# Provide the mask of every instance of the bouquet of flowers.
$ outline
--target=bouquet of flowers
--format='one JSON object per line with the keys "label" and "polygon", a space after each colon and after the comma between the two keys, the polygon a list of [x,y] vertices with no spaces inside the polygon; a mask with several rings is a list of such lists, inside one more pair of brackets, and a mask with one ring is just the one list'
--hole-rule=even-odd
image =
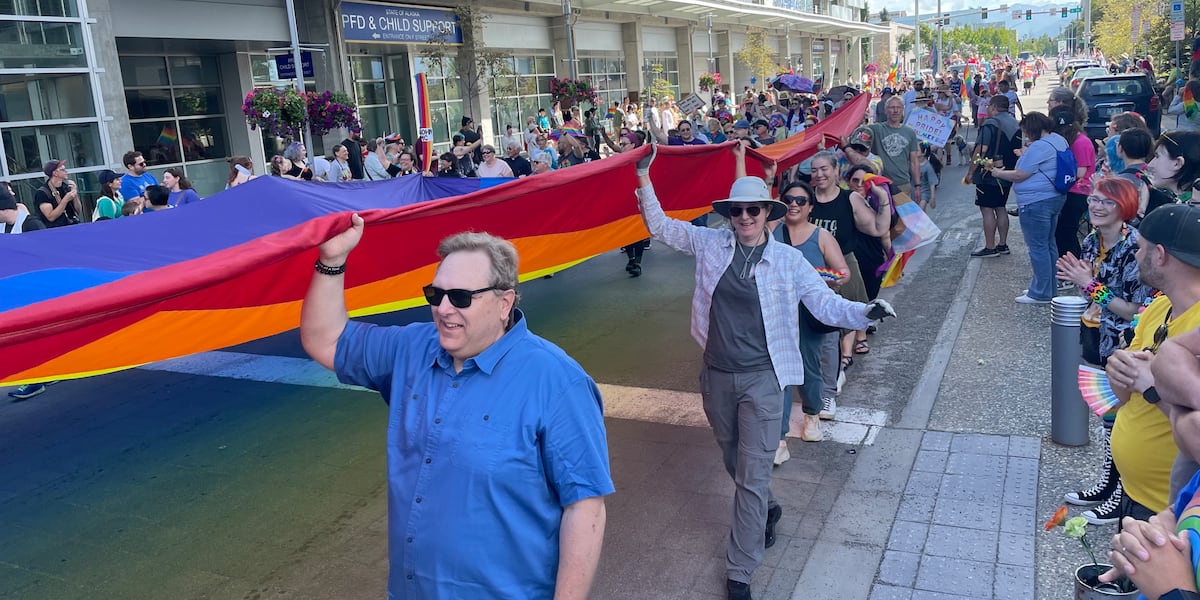
{"label": "bouquet of flowers", "polygon": [[361,131],[361,125],[356,113],[357,109],[355,102],[345,93],[341,91],[334,92],[326,91],[319,94],[315,92],[306,92],[305,97],[307,105],[307,115],[310,128],[314,135],[323,135],[333,130],[343,127],[354,132]]}
{"label": "bouquet of flowers", "polygon": [[700,90],[705,91],[718,87],[722,83],[722,79],[720,73],[711,73],[705,72],[699,77],[698,86]]}
{"label": "bouquet of flowers", "polygon": [[576,80],[565,77],[563,78],[551,78],[550,83],[550,92],[554,99],[565,104],[571,103],[577,105],[587,102],[597,106],[599,102],[598,95],[592,84],[584,80]]}

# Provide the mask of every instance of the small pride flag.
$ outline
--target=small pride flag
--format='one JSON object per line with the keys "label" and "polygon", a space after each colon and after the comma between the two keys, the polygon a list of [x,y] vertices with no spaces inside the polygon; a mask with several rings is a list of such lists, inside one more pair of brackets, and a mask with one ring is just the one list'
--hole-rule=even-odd
{"label": "small pride flag", "polygon": [[1184,86],[1183,93],[1183,103],[1185,115],[1189,120],[1194,119],[1200,109],[1189,86]]}
{"label": "small pride flag", "polygon": [[172,125],[164,125],[157,140],[157,145],[170,146],[175,146],[178,141],[178,135],[175,129]]}

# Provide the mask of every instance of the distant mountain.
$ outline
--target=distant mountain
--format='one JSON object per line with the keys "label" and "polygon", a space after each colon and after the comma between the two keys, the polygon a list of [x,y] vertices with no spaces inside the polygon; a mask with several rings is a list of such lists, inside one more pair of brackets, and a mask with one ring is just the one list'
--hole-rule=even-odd
{"label": "distant mountain", "polygon": [[[1019,39],[1035,38],[1047,35],[1054,37],[1060,34],[1071,21],[1080,17],[1081,13],[1068,13],[1068,18],[1061,18],[1061,8],[1073,9],[1078,8],[1078,4],[1067,3],[1057,4],[1035,4],[1022,3],[1008,5],[1005,10],[989,7],[987,19],[983,19],[979,8],[954,11],[942,11],[949,14],[950,23],[947,28],[970,26],[994,26],[998,25],[1017,31]],[[891,21],[911,26],[915,23],[913,15],[899,16],[892,13]],[[932,24],[928,19],[937,18],[936,13],[921,13],[922,22]],[[1032,20],[1025,20],[1025,10],[1033,11]],[[1012,19],[1013,12],[1020,12],[1020,19]]]}

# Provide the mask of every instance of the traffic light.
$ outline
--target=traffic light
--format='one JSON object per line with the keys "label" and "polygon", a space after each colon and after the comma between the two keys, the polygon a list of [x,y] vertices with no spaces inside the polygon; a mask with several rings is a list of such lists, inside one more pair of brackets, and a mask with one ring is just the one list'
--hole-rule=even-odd
{"label": "traffic light", "polygon": [[1068,14],[1068,9],[1067,7],[1063,7],[1062,9],[1061,7],[1061,17],[1063,18],[1067,18]]}
{"label": "traffic light", "polygon": [[981,18],[985,20],[988,18],[988,10],[986,7],[981,9]]}
{"label": "traffic light", "polygon": [[1032,11],[1028,8],[1025,13],[1025,20],[1032,20]]}

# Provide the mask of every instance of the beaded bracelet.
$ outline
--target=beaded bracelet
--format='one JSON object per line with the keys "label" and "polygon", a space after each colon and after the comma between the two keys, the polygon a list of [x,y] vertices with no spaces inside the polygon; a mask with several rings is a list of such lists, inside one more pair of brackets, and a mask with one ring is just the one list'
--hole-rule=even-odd
{"label": "beaded bracelet", "polygon": [[315,271],[323,275],[334,276],[344,274],[346,270],[346,263],[336,267],[323,264],[318,258],[314,265]]}
{"label": "beaded bracelet", "polygon": [[1091,297],[1098,287],[1104,286],[1097,280],[1092,280],[1088,285],[1084,287],[1082,291],[1084,296]]}

